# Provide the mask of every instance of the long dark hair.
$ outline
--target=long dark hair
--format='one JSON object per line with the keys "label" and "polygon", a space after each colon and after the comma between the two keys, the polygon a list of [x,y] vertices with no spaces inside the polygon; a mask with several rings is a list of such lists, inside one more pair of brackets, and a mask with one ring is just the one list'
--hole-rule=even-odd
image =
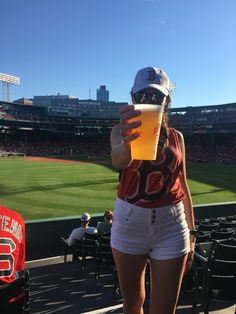
{"label": "long dark hair", "polygon": [[162,123],[161,128],[159,141],[158,144],[158,149],[159,147],[162,151],[168,144],[169,132],[169,125],[168,110],[170,106],[171,102],[171,96],[169,95],[167,96],[166,97],[166,101],[164,105]]}

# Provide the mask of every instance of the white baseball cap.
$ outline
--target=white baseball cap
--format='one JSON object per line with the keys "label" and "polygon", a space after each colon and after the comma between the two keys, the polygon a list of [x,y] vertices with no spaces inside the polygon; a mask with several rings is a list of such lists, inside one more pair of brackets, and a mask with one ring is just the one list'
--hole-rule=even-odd
{"label": "white baseball cap", "polygon": [[165,96],[169,95],[170,91],[170,81],[168,75],[162,70],[158,68],[154,67],[147,67],[138,71],[135,78],[133,87],[132,88],[131,93],[135,93],[146,88],[154,88],[160,90]]}
{"label": "white baseball cap", "polygon": [[89,221],[91,218],[90,214],[86,213],[83,213],[81,216],[81,221]]}

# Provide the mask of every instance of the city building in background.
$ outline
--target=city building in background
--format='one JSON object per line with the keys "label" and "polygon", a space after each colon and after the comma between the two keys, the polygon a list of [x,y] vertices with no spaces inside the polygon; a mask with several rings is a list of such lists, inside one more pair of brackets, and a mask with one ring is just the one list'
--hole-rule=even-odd
{"label": "city building in background", "polygon": [[109,102],[109,92],[110,91],[106,90],[106,85],[101,85],[99,89],[97,89],[97,96],[96,100],[98,101],[105,102]]}
{"label": "city building in background", "polygon": [[63,95],[57,94],[58,95],[38,96],[33,96],[33,105],[36,106],[46,107],[49,115],[62,116],[72,117],[97,118],[118,118],[119,114],[120,107],[128,103],[109,101],[100,101],[89,99],[82,100],[78,98],[67,95]]}
{"label": "city building in background", "polygon": [[19,99],[15,100],[12,102],[14,103],[25,105],[33,105],[33,103],[32,99],[22,98]]}

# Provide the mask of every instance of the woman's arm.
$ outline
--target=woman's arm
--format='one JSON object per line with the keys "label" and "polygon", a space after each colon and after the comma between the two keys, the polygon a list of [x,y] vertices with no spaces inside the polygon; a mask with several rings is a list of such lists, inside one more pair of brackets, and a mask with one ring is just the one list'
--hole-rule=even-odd
{"label": "woman's arm", "polygon": [[141,125],[140,121],[130,123],[129,120],[134,117],[138,116],[142,113],[138,110],[134,110],[134,106],[130,105],[126,105],[121,109],[121,113],[120,122],[116,125],[112,129],[110,137],[111,151],[111,157],[113,165],[118,169],[122,169],[126,167],[130,164],[131,160],[130,142],[140,136],[138,133],[131,133],[131,131]]}
{"label": "woman's arm", "polygon": [[190,192],[187,181],[186,168],[185,149],[184,139],[182,133],[178,132],[179,142],[180,140],[181,149],[183,157],[183,172],[180,178],[182,187],[186,197],[183,202],[184,204],[186,219],[189,229],[191,230],[195,229],[194,216],[193,209],[192,200]]}
{"label": "woman's arm", "polygon": [[120,124],[119,124],[112,128],[110,137],[111,149],[111,157],[113,166],[117,168],[118,169],[122,169],[128,166],[131,161],[131,159],[130,144],[126,143],[123,139],[121,135],[121,131]]}
{"label": "woman's arm", "polygon": [[[186,170],[186,165],[185,148],[184,139],[182,133],[178,132],[178,136],[181,148],[183,159],[183,173],[182,173],[180,178],[181,182],[181,185],[186,196],[184,200],[183,200],[185,215],[189,230],[195,230],[194,214],[193,209],[192,199],[188,185],[187,181]],[[185,273],[186,271],[187,273],[190,269],[193,261],[194,256],[195,246],[196,239],[194,235],[190,235],[190,251],[186,265]]]}

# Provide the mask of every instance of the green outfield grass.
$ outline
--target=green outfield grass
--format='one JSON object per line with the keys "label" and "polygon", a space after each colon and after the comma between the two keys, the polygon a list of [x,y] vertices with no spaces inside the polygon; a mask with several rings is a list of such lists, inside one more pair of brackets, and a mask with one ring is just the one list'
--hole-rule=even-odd
{"label": "green outfield grass", "polygon": [[[0,203],[20,212],[25,219],[34,219],[78,215],[84,211],[92,213],[101,213],[108,209],[112,209],[115,197],[118,178],[117,172],[110,165],[94,164],[69,164],[31,161],[18,158],[19,159],[0,159]],[[194,163],[188,162],[187,167],[190,188],[192,195],[194,204],[201,204],[223,202],[236,201],[236,165],[223,165]]]}

